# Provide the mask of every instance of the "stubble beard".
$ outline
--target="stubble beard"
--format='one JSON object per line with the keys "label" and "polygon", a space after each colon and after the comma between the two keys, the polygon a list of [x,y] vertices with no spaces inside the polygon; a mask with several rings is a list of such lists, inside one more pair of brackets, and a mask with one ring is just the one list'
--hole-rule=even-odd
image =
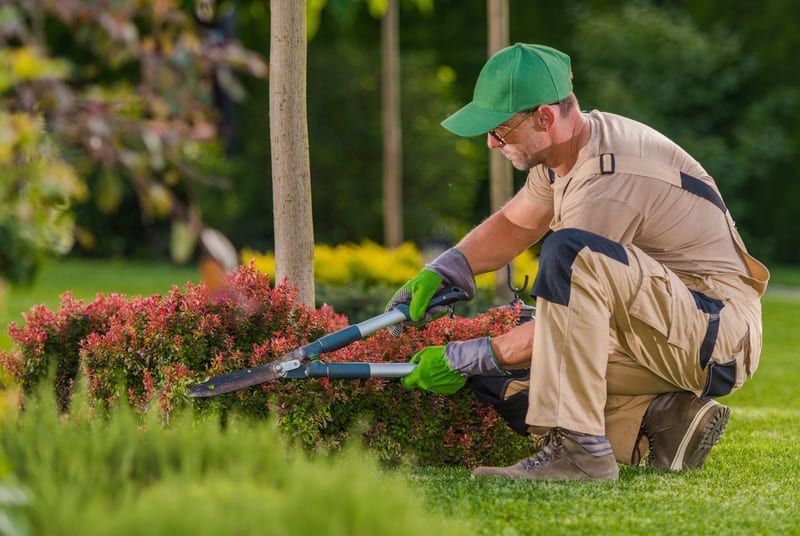
{"label": "stubble beard", "polygon": [[529,155],[525,154],[516,154],[511,156],[506,155],[514,168],[520,171],[526,172],[543,163],[543,160],[540,155],[536,154]]}

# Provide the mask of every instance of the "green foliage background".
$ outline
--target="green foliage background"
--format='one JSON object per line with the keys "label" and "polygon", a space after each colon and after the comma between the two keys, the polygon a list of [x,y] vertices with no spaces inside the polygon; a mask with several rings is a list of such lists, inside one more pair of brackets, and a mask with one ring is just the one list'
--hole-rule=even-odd
{"label": "green foliage background", "polygon": [[[798,11],[794,1],[777,0],[762,7],[744,0],[582,1],[565,2],[510,0],[510,42],[542,42],[567,51],[573,58],[576,92],[584,109],[596,108],[641,120],[664,132],[692,153],[716,179],[752,252],[769,262],[800,263],[800,224],[795,216],[800,187],[792,157],[800,148],[800,73],[789,68],[800,39],[791,22]],[[197,172],[228,181],[178,178],[174,165],[146,170],[146,189],[125,166],[90,165],[80,146],[64,151],[64,159],[76,165],[92,194],[76,207],[80,255],[166,257],[175,223],[191,222],[195,210],[207,225],[222,229],[239,245],[267,251],[272,245],[272,203],[267,109],[268,79],[247,75],[227,81],[226,92],[239,95],[230,115],[214,108],[206,67],[197,64],[199,56],[185,53],[185,42],[164,60],[189,74],[181,80],[167,77],[154,83],[178,118],[204,126],[215,122],[221,135],[232,128],[233,136],[221,143],[207,143],[186,154]],[[459,139],[440,127],[439,122],[470,99],[473,85],[486,56],[486,6],[484,0],[402,0],[400,30],[404,167],[403,204],[406,238],[422,244],[452,242],[489,214],[488,160],[483,138]],[[382,239],[380,73],[381,0],[316,0],[309,2],[308,104],[315,239],[323,243]],[[141,69],[126,48],[91,29],[46,16],[31,26],[45,33],[51,57],[75,68],[53,74],[67,77],[72,90],[104,102],[129,102]],[[219,1],[218,13],[241,43],[231,65],[252,65],[251,51],[269,60],[269,4],[260,0]],[[146,43],[157,19],[138,3],[130,22]],[[147,101],[133,109],[141,121],[164,106]],[[182,36],[208,36],[189,21],[179,27]],[[188,17],[194,2],[173,3]],[[0,28],[7,30],[13,19],[0,12]],[[129,3],[115,3],[114,11],[126,14]],[[128,148],[149,155],[140,141]],[[516,173],[516,185],[521,185],[525,174]],[[157,201],[171,200],[172,210]]]}
{"label": "green foliage background", "polygon": [[58,153],[58,149],[44,131],[42,119],[26,114],[9,114],[0,109],[0,167],[6,171],[0,182],[0,284],[4,278],[14,283],[28,283],[40,256],[45,253],[62,254],[71,250],[73,242],[74,217],[70,210],[73,201],[86,197],[86,187],[74,173],[71,167],[63,162]]}
{"label": "green foliage background", "polygon": [[[799,193],[791,158],[800,148],[800,96],[797,73],[784,67],[800,39],[785,19],[798,10],[792,2],[778,1],[761,10],[746,2],[699,1],[621,2],[594,0],[565,3],[510,0],[511,42],[543,42],[567,51],[573,58],[575,89],[583,109],[595,108],[632,117],[659,129],[690,151],[716,179],[752,252],[770,261],[800,263],[800,226],[792,213]],[[412,2],[401,2],[400,30],[404,159],[404,207],[407,237],[416,241],[452,241],[489,214],[487,160],[482,139],[458,139],[437,124],[471,98],[472,87],[486,56],[486,13],[483,1],[436,0],[428,10]],[[334,0],[318,2],[319,28],[309,44],[309,119],[316,240],[329,243],[381,238],[380,21],[372,17],[366,2]],[[268,133],[265,121],[241,121],[237,186],[253,194],[220,222],[238,239],[258,248],[269,248],[271,237]],[[237,3],[241,38],[248,47],[268,53],[269,14],[259,1]],[[264,117],[267,81],[251,82],[251,96],[241,110],[242,117]],[[525,176],[517,172],[515,180],[519,187]]]}

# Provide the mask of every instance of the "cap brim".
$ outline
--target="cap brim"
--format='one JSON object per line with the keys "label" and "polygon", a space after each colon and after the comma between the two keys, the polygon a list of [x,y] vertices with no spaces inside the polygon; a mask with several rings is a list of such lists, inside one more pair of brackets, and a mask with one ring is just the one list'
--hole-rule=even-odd
{"label": "cap brim", "polygon": [[472,137],[482,135],[514,116],[516,112],[503,112],[484,109],[471,102],[441,122],[443,127],[457,135],[465,137]]}

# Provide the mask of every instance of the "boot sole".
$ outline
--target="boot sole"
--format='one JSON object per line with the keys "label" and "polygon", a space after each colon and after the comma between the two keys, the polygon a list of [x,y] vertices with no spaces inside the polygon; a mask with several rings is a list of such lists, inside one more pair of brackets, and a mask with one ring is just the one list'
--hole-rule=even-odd
{"label": "boot sole", "polygon": [[[692,469],[697,469],[701,468],[710,451],[719,441],[726,427],[730,417],[730,409],[712,400],[697,413],[679,446],[675,456],[670,466],[671,470]],[[690,452],[689,447],[692,442],[696,445]],[[691,440],[696,437],[695,441]]]}

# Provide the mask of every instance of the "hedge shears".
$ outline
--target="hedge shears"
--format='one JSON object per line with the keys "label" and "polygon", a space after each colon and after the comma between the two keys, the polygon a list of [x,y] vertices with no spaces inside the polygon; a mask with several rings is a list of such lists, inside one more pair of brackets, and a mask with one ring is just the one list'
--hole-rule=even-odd
{"label": "hedge shears", "polygon": [[[343,379],[385,378],[401,378],[411,373],[417,365],[408,363],[376,363],[354,362],[325,363],[318,360],[308,363],[304,362],[318,357],[322,354],[340,349],[381,329],[411,320],[408,305],[402,303],[384,313],[324,336],[312,342],[284,354],[273,362],[219,376],[193,386],[187,395],[191,398],[211,397],[232,392],[278,379],[297,379],[320,378]],[[457,287],[451,286],[442,289],[432,298],[428,306],[429,311],[435,307],[444,307],[468,299],[465,291]]]}

